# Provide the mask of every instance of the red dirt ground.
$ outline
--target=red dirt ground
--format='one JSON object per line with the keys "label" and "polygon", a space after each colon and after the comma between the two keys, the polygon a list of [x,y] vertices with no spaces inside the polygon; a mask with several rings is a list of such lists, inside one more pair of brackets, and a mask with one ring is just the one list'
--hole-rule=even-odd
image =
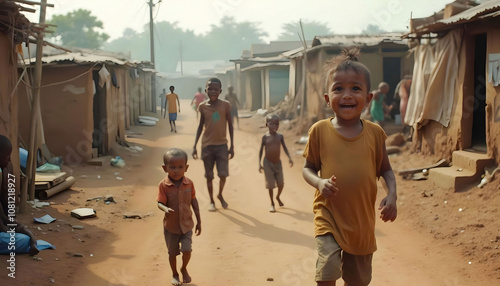
{"label": "red dirt ground", "polygon": [[[0,267],[0,285],[170,285],[171,276],[162,233],[162,214],[156,207],[155,201],[158,183],[164,174],[161,168],[161,155],[167,147],[180,147],[191,153],[197,123],[195,113],[188,108],[184,108],[179,116],[177,134],[170,134],[167,121],[161,120],[157,127],[135,126],[128,131],[132,136],[127,139],[130,144],[144,147],[143,152],[133,153],[119,146],[114,152],[126,160],[126,168],[117,168],[107,165],[100,167],[85,165],[71,169],[78,182],[70,189],[48,199],[53,205],[17,215],[19,219],[27,223],[38,238],[54,244],[58,249],[41,251],[38,256],[43,260],[34,260],[27,255],[16,255],[16,279],[8,278],[6,267]],[[208,199],[201,160],[188,159],[190,166],[186,175],[194,181],[202,214],[202,235],[193,238],[193,255],[189,267],[193,282],[188,285],[314,285],[315,243],[313,237],[312,190],[302,179],[301,171],[303,160],[300,154],[303,145],[293,143],[303,134],[295,134],[293,123],[282,122],[279,131],[283,133],[295,163],[291,169],[284,163],[285,189],[282,198],[286,207],[278,208],[276,213],[269,213],[269,199],[262,174],[258,173],[258,154],[260,138],[265,131],[262,117],[240,118],[241,128],[235,130],[235,158],[230,161],[230,175],[225,190],[225,197],[230,205],[228,210],[222,210],[219,204],[216,213],[208,213]],[[500,285],[500,224],[498,208],[500,204],[499,175],[483,189],[475,188],[459,193],[435,187],[428,181],[407,181],[397,176],[399,218],[393,223],[377,222],[376,234],[379,249],[374,255],[374,267],[372,285]],[[394,170],[427,165],[439,158],[424,157],[404,151],[390,157]],[[91,207],[97,211],[97,218],[79,220],[70,216],[70,210],[80,207]],[[48,213],[58,220],[48,225],[30,223],[34,217],[40,217]],[[107,205],[100,201],[86,199],[112,194],[117,203]],[[124,219],[123,214],[139,214],[143,219]],[[72,230],[71,225],[84,225],[84,230]],[[189,107],[188,101],[181,101],[182,106]],[[72,253],[81,253],[84,257],[74,257]]]}

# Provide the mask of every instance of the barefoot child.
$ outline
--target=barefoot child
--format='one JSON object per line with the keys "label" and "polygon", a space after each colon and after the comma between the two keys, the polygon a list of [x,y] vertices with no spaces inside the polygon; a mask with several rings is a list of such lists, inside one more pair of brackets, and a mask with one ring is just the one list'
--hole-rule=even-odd
{"label": "barefoot child", "polygon": [[[205,90],[209,100],[203,102],[199,105],[200,119],[195,139],[192,155],[194,159],[198,159],[196,146],[202,132],[205,128],[202,139],[202,152],[201,157],[204,163],[205,173],[210,200],[209,212],[216,211],[215,204],[213,197],[213,184],[214,174],[213,170],[215,163],[217,166],[217,171],[219,178],[219,192],[217,196],[221,203],[223,208],[227,210],[228,206],[222,195],[222,192],[227,178],[229,174],[228,161],[234,156],[233,137],[233,125],[230,112],[231,105],[228,101],[219,99],[222,89],[222,85],[220,80],[216,78],[212,78],[207,81]],[[229,130],[230,140],[231,145],[228,150],[226,130]]]}
{"label": "barefoot child", "polygon": [[379,204],[380,218],[385,222],[395,220],[397,215],[396,200],[396,181],[387,154],[385,143],[386,135],[379,125],[360,119],[361,112],[369,103],[373,96],[370,92],[370,75],[368,69],[357,61],[359,48],[343,49],[342,53],[327,65],[326,92],[324,96],[328,106],[334,111],[335,117],[316,122],[309,130],[309,139],[304,152],[305,162],[303,170],[304,180],[316,189],[313,205],[316,243],[319,255],[316,266],[316,285],[335,285],[335,281],[342,277],[346,285],[367,285],[371,282],[372,268],[372,254],[376,250],[375,233],[375,208],[377,189],[377,178],[383,176],[388,188],[388,194]]}
{"label": "barefoot child", "polygon": [[[164,155],[162,168],[168,175],[159,183],[159,191],[157,199],[157,207],[166,213],[163,220],[164,232],[164,236],[168,251],[169,257],[169,263],[173,274],[172,285],[180,285],[183,283],[191,283],[191,278],[187,270],[187,266],[191,257],[192,231],[194,224],[192,217],[191,206],[197,219],[195,230],[196,235],[200,235],[201,231],[201,222],[198,202],[195,196],[195,191],[193,182],[183,175],[188,170],[187,159],[187,154],[183,151],[176,148],[171,148]],[[180,280],[176,265],[176,258],[182,251],[182,265],[180,269],[183,276],[182,283]]]}
{"label": "barefoot child", "polygon": [[[277,183],[278,191],[276,198],[280,206],[284,205],[280,199],[281,194],[284,186],[284,180],[282,166],[280,158],[280,150],[282,144],[284,152],[285,152],[289,159],[290,167],[293,167],[293,162],[285,144],[283,135],[276,132],[278,131],[279,125],[279,118],[276,114],[271,114],[266,117],[266,125],[269,130],[262,138],[262,141],[259,153],[259,172],[264,171],[266,183],[266,187],[268,188],[271,201],[271,205],[270,212],[276,212],[273,197],[273,190]],[[261,165],[262,155],[265,147],[265,154],[263,162]]]}

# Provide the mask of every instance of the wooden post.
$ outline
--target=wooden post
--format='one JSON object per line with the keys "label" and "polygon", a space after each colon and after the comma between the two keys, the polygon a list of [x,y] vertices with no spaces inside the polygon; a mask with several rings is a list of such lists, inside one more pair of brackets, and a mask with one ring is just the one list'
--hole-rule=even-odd
{"label": "wooden post", "polygon": [[[35,73],[33,88],[33,94],[31,114],[30,137],[26,172],[27,170],[27,181],[23,186],[21,194],[20,211],[21,213],[26,211],[27,205],[26,206],[27,199],[34,200],[35,182],[37,151],[39,144],[39,139],[37,135],[39,134],[38,128],[39,128],[37,120],[40,116],[39,114],[40,110],[40,91],[42,71],[43,42],[44,34],[44,30],[40,28],[37,38]],[[39,25],[44,26],[46,14],[47,0],[41,0],[40,17]]]}

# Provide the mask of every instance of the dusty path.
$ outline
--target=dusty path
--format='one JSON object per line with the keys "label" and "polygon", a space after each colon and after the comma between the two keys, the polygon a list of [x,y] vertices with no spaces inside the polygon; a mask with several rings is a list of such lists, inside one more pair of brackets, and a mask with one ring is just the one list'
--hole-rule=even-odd
{"label": "dusty path", "polygon": [[[258,154],[260,138],[265,129],[258,129],[253,119],[240,119],[241,129],[235,129],[235,158],[230,161],[230,175],[224,193],[230,209],[223,210],[218,203],[218,212],[208,213],[208,197],[204,179],[203,163],[199,160],[189,159],[189,169],[186,175],[194,180],[202,216],[202,235],[194,237],[193,254],[189,269],[194,282],[188,285],[210,286],[218,285],[314,285],[315,253],[311,207],[313,191],[302,179],[301,170],[303,159],[295,152],[303,146],[293,144],[294,138],[286,138],[295,163],[293,169],[284,164],[285,188],[282,199],[286,205],[275,213],[269,213],[269,198],[264,186],[264,176],[258,172]],[[156,208],[155,201],[158,183],[164,175],[161,169],[161,157],[166,147],[180,147],[191,153],[197,123],[195,113],[189,109],[186,101],[182,101],[183,110],[179,115],[177,135],[169,132],[168,121],[161,120],[158,127],[134,127],[133,131],[140,131],[143,135],[127,140],[145,148],[142,157],[136,157],[127,163],[133,168],[126,175],[122,188],[128,195],[126,203],[122,206],[121,213],[153,214],[141,220],[124,220],[118,214],[107,223],[95,224],[99,239],[92,239],[93,257],[73,266],[77,270],[72,271],[73,285],[170,285],[171,276],[162,231],[162,213]],[[453,248],[447,245],[437,244],[429,235],[416,233],[404,220],[389,224],[378,223],[376,231],[379,249],[374,256],[374,273],[371,285],[491,285],[490,281],[483,281],[476,266],[466,264]],[[110,185],[106,188],[114,191],[116,197],[120,192],[120,187]],[[399,209],[403,213],[406,200]]]}

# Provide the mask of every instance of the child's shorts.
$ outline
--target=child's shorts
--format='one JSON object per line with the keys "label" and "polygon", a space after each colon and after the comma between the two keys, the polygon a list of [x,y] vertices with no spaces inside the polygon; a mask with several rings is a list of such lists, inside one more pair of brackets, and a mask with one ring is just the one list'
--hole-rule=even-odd
{"label": "child's shorts", "polygon": [[265,176],[266,186],[267,189],[272,189],[276,187],[276,183],[279,187],[284,185],[284,179],[281,160],[280,162],[276,164],[271,162],[265,158],[264,157],[263,163],[263,167]]}
{"label": "child's shorts", "polygon": [[205,177],[208,179],[214,179],[214,174],[213,169],[216,162],[218,177],[226,177],[229,175],[228,168],[229,153],[227,144],[222,145],[209,145],[202,149],[201,159],[203,160],[205,169]]}
{"label": "child's shorts", "polygon": [[315,237],[318,251],[318,258],[316,266],[316,281],[335,281],[342,277],[342,278],[347,285],[360,286],[370,285],[369,284],[371,280],[372,266],[372,258],[373,254],[363,255],[353,255],[343,251],[335,240],[332,234],[330,233]]}
{"label": "child's shorts", "polygon": [[177,113],[169,113],[169,121],[176,121],[177,119]]}
{"label": "child's shorts", "polygon": [[191,252],[192,250],[192,230],[184,234],[180,234],[172,233],[168,231],[164,228],[164,236],[168,251],[169,256],[170,255],[174,255],[176,256],[180,254],[180,252]]}

